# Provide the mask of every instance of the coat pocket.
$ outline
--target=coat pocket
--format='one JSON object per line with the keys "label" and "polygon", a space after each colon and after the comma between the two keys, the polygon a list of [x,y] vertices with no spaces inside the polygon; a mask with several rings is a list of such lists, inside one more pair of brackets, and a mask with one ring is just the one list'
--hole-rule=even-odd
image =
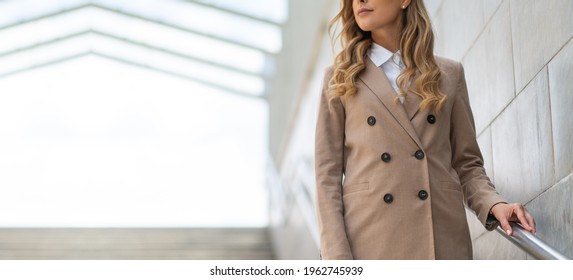
{"label": "coat pocket", "polygon": [[448,181],[441,181],[439,182],[439,186],[441,189],[448,190],[457,191],[461,192],[461,186],[459,183]]}
{"label": "coat pocket", "polygon": [[357,192],[364,191],[369,189],[369,183],[367,182],[363,183],[361,183],[355,184],[345,185],[342,189],[343,196],[347,195],[348,194]]}

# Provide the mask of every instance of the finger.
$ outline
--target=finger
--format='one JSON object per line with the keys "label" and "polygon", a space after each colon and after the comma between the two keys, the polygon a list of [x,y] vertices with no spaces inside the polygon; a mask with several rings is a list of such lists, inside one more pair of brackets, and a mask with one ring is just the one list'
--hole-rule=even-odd
{"label": "finger", "polygon": [[510,236],[512,235],[512,229],[508,221],[507,217],[503,216],[502,215],[501,219],[498,219],[500,223],[501,228]]}
{"label": "finger", "polygon": [[525,209],[522,205],[518,205],[514,212],[517,217],[519,222],[525,230],[532,231],[533,228],[532,227],[529,223],[525,216]]}
{"label": "finger", "polygon": [[532,231],[531,231],[534,235],[536,232],[536,224],[534,219],[530,214],[530,213],[526,211],[525,216],[528,221],[529,224],[532,225]]}

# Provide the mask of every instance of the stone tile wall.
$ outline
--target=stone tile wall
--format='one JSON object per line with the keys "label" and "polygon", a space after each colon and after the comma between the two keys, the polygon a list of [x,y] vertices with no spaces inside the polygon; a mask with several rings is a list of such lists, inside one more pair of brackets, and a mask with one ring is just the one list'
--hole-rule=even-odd
{"label": "stone tile wall", "polygon": [[[425,0],[436,35],[436,54],[463,62],[478,135],[478,141],[482,150],[487,171],[501,194],[511,201],[523,203],[536,218],[538,226],[538,236],[567,256],[573,259],[573,203],[573,116],[573,16],[573,0],[488,0],[484,1],[466,0]],[[496,232],[486,232],[472,214],[468,212],[475,259],[526,259],[530,257],[507,241]]]}

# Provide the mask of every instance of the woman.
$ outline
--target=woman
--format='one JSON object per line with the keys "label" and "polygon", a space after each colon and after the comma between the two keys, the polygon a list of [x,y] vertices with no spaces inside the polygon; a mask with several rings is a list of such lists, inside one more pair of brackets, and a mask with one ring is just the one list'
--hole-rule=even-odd
{"label": "woman", "polygon": [[342,0],[340,11],[330,23],[330,29],[340,20],[342,50],[336,57],[333,65],[327,72],[324,79],[316,130],[315,162],[317,185],[317,204],[321,241],[321,258],[326,259],[472,259],[472,250],[464,205],[473,210],[483,225],[495,217],[507,233],[512,234],[508,221],[518,221],[528,231],[535,232],[535,221],[522,205],[507,203],[497,192],[484,171],[482,157],[477,144],[473,118],[469,103],[463,69],[460,63],[433,55],[433,36],[428,15],[421,0]]}

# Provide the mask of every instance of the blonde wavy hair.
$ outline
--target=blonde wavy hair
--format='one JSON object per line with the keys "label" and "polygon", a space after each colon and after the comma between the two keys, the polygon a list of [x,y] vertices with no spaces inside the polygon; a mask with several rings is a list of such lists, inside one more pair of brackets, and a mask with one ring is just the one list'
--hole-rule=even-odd
{"label": "blonde wavy hair", "polygon": [[[410,91],[422,98],[420,109],[432,108],[438,113],[446,102],[446,96],[438,90],[441,73],[433,54],[434,38],[428,14],[422,0],[412,0],[410,4],[403,12],[403,26],[399,44],[402,58],[405,68],[397,78],[397,83],[401,96],[407,97],[409,82],[412,81],[413,85]],[[353,0],[341,0],[341,10],[330,22],[328,26],[333,45],[340,39],[342,50],[335,57],[333,67],[333,76],[329,82],[329,100],[339,97],[355,95],[357,91],[355,84],[356,78],[365,68],[366,55],[372,43],[371,34],[360,29],[354,17],[352,5]],[[335,30],[339,21],[341,26],[340,33],[334,37]]]}

